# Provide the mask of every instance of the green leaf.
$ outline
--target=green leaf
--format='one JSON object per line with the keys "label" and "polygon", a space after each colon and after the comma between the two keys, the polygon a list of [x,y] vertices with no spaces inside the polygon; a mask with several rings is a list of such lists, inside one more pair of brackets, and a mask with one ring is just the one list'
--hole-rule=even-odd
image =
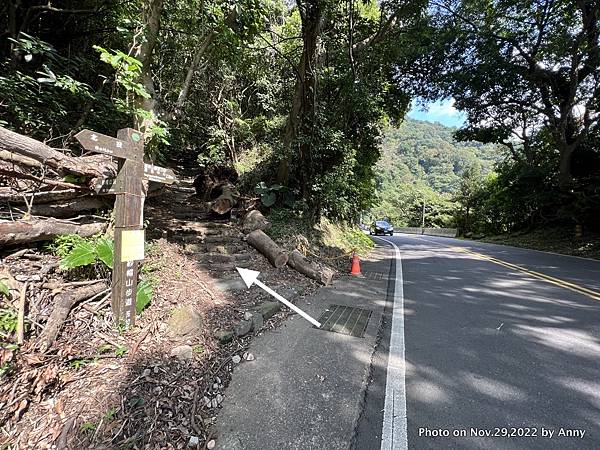
{"label": "green leaf", "polygon": [[110,238],[102,237],[98,239],[96,246],[96,250],[97,256],[107,267],[111,269],[113,268],[114,250],[114,243]]}
{"label": "green leaf", "polygon": [[84,240],[76,244],[73,248],[70,253],[65,256],[61,261],[61,268],[66,269],[71,269],[92,264],[96,259],[96,250],[92,243]]}
{"label": "green leaf", "polygon": [[9,297],[9,287],[2,281],[0,281],[0,294],[5,295],[3,296]]}
{"label": "green leaf", "polygon": [[193,352],[198,354],[202,354],[205,350],[204,346],[200,344],[197,345],[193,347]]}
{"label": "green leaf", "polygon": [[261,197],[261,202],[262,202],[264,206],[269,207],[273,206],[277,200],[277,196],[275,192],[268,192],[270,193],[262,194]]}
{"label": "green leaf", "polygon": [[110,344],[103,344],[98,348],[98,352],[102,354],[102,353],[106,353],[111,351],[113,348],[114,347]]}
{"label": "green leaf", "polygon": [[80,184],[86,181],[86,177],[84,176],[77,176],[70,174],[67,175],[63,177],[63,181],[71,183]]}
{"label": "green leaf", "polygon": [[115,350],[115,355],[119,357],[123,356],[124,354],[128,352],[128,351],[127,347],[123,346],[118,346]]}
{"label": "green leaf", "polygon": [[138,315],[150,304],[153,294],[153,290],[149,282],[145,280],[141,280],[137,286],[136,301],[136,312]]}

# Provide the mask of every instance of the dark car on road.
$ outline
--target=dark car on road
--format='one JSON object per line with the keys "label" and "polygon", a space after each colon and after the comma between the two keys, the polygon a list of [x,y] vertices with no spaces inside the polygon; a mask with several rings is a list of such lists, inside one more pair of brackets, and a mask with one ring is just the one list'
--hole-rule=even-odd
{"label": "dark car on road", "polygon": [[373,235],[377,235],[381,234],[384,235],[388,234],[392,237],[394,229],[392,225],[385,221],[375,221],[371,226],[370,230],[370,234]]}

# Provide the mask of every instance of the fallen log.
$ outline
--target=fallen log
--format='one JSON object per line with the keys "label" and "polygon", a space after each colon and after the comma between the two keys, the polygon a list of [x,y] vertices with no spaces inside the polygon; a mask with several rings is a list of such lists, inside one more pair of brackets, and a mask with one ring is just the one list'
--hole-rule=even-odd
{"label": "fallen log", "polygon": [[73,157],[65,154],[60,151],[29,137],[14,132],[0,126],[0,151],[5,151],[17,154],[37,161],[63,174],[70,173],[96,178],[101,178],[115,175],[114,165],[109,157],[98,158],[97,155],[93,158],[85,158]]}
{"label": "fallen log", "polygon": [[31,174],[23,172],[16,166],[10,164],[0,160],[0,175],[4,175],[9,177],[35,181],[36,183],[49,185],[50,186],[55,186],[74,189],[87,189],[87,186],[70,183],[45,177],[43,178],[37,177]]}
{"label": "fallen log", "polygon": [[237,202],[238,194],[233,185],[229,183],[226,183],[220,186],[220,195],[212,202],[211,206],[211,210],[219,215],[223,215],[231,211]]}
{"label": "fallen log", "polygon": [[238,174],[234,168],[227,166],[215,166],[217,167],[204,168],[196,177],[193,183],[193,185],[197,195],[204,200],[213,200],[220,195],[219,187],[226,183],[235,184],[238,179]]}
{"label": "fallen log", "polygon": [[245,215],[243,222],[242,229],[246,234],[258,229],[261,230],[266,230],[270,228],[271,224],[263,215],[260,211],[256,210],[252,210]]}
{"label": "fallen log", "polygon": [[101,294],[104,292],[109,293],[109,287],[105,281],[100,281],[97,283],[74,290],[58,294],[54,297],[54,308],[36,344],[42,353],[48,350],[52,345],[56,339],[70,311],[76,303]]}
{"label": "fallen log", "polygon": [[[33,216],[40,216],[58,218],[69,218],[78,215],[79,213],[98,210],[107,207],[110,203],[103,198],[87,196],[71,201],[52,204],[33,204],[29,213]],[[26,206],[20,206],[19,210],[26,212]],[[0,208],[0,213],[9,209],[7,208]]]}
{"label": "fallen log", "polygon": [[0,245],[14,245],[24,243],[50,240],[59,235],[70,234],[77,234],[83,237],[91,236],[103,232],[106,228],[107,224],[104,222],[95,222],[83,224],[79,224],[52,219],[42,220],[0,221]]}
{"label": "fallen log", "polygon": [[24,156],[9,152],[3,149],[0,153],[0,160],[1,160],[15,164],[17,164],[35,168],[42,168],[42,164],[38,161]]}
{"label": "fallen log", "polygon": [[253,247],[263,254],[271,263],[275,268],[280,268],[288,262],[288,255],[268,236],[261,230],[256,230],[247,235],[247,242]]}
{"label": "fallen log", "polygon": [[331,284],[335,271],[329,268],[325,267],[322,268],[312,263],[302,255],[302,253],[297,250],[295,250],[290,253],[287,265],[304,275],[326,286]]}
{"label": "fallen log", "polygon": [[3,203],[8,202],[19,205],[20,204],[33,203],[34,205],[74,199],[85,194],[80,191],[72,189],[59,189],[50,191],[30,192],[21,192],[9,187],[0,187],[0,202]]}

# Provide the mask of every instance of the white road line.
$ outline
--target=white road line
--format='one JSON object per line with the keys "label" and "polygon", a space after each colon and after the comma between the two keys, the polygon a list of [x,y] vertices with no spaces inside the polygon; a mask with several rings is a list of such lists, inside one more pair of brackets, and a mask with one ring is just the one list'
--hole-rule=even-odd
{"label": "white road line", "polygon": [[392,245],[394,249],[396,262],[396,274],[392,313],[391,333],[386,380],[386,391],[385,395],[381,450],[403,450],[408,449],[406,392],[405,379],[405,348],[404,325],[404,304],[403,283],[402,262],[400,250],[396,244],[390,240],[378,238]]}

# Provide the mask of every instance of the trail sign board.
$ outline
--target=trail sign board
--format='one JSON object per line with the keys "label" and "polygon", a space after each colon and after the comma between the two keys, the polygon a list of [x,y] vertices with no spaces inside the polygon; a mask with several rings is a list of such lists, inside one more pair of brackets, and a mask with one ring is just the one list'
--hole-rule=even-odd
{"label": "trail sign board", "polygon": [[81,131],[74,136],[84,149],[94,152],[125,159],[143,159],[143,151],[140,157],[137,152],[131,150],[131,144],[135,144],[141,140],[142,136],[140,133],[137,133],[138,141],[129,142],[119,139],[97,133],[86,129]]}
{"label": "trail sign board", "polygon": [[[147,180],[164,184],[172,184],[176,179],[175,173],[170,169],[144,163],[144,180]],[[98,180],[94,187],[94,191],[99,194],[116,194],[120,188],[119,178],[118,177],[109,177]]]}
{"label": "trail sign board", "polygon": [[98,194],[116,194],[115,205],[114,255],[112,285],[112,298],[111,302],[113,313],[117,322],[122,322],[127,329],[135,323],[138,268],[138,262],[144,259],[143,205],[145,196],[144,180],[168,184],[172,184],[176,179],[174,172],[169,169],[144,163],[143,135],[137,130],[126,128],[118,131],[117,139],[88,130],[83,130],[74,136],[85,150],[118,158],[118,172],[116,177],[101,179],[94,188]]}
{"label": "trail sign board", "polygon": [[172,184],[176,179],[174,172],[170,169],[157,166],[150,164],[144,164],[144,177],[151,181],[168,184]]}

